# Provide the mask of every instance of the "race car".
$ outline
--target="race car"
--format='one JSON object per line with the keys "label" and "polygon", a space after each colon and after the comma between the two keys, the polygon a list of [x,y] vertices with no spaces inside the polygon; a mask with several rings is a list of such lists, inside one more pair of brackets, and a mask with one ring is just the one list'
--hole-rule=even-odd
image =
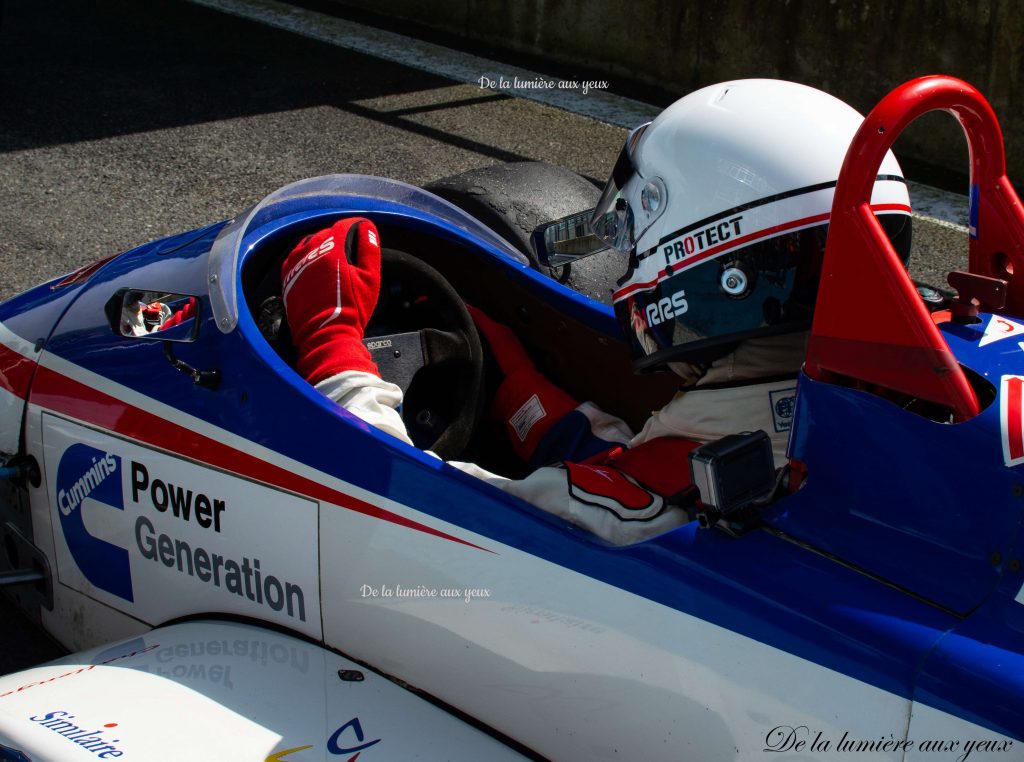
{"label": "race car", "polygon": [[[0,451],[6,453],[5,546],[9,566],[42,580],[16,594],[47,631],[70,649],[93,648],[182,620],[236,620],[287,632],[413,687],[530,753],[550,759],[849,759],[852,751],[905,760],[1024,758],[1024,479],[1024,281],[1024,211],[1006,175],[1002,136],[991,108],[973,87],[948,77],[927,77],[897,88],[868,115],[850,147],[836,190],[807,361],[793,394],[779,399],[777,422],[790,429],[789,464],[757,502],[730,500],[749,463],[723,446],[702,465],[701,500],[689,523],[632,546],[611,545],[444,462],[457,457],[506,473],[516,469],[482,413],[492,375],[464,303],[479,305],[516,330],[541,369],[570,392],[634,423],[670,398],[677,382],[668,374],[632,375],[621,331],[603,295],[625,266],[609,251],[565,268],[540,223],[586,209],[597,190],[550,168],[502,167],[421,189],[383,178],[337,174],[287,185],[229,221],[153,242],[54,280],[0,305]],[[373,220],[385,244],[382,297],[365,340],[383,374],[406,391],[402,414],[416,446],[404,444],[351,415],[315,391],[296,373],[280,296],[280,265],[295,240],[345,215]],[[869,206],[870,189],[883,157],[907,123],[936,108],[952,112],[963,126],[971,149],[970,272],[950,274],[957,295],[948,310],[929,313]],[[346,708],[297,759],[331,758],[329,733],[350,719]],[[39,705],[19,720],[36,739],[47,711],[86,711],[47,703],[39,685]],[[384,742],[359,754],[389,759]]]}

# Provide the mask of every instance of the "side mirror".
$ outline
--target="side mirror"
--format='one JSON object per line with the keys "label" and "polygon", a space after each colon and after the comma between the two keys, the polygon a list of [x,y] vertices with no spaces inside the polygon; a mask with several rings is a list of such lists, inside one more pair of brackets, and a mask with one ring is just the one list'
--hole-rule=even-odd
{"label": "side mirror", "polygon": [[532,237],[532,243],[539,262],[550,267],[559,267],[605,250],[609,247],[592,232],[590,223],[594,210],[590,209],[544,224],[536,229]]}
{"label": "side mirror", "polygon": [[163,341],[194,342],[198,335],[200,303],[195,296],[155,291],[127,289],[118,292],[108,305],[108,313],[116,333],[125,337],[153,339]]}

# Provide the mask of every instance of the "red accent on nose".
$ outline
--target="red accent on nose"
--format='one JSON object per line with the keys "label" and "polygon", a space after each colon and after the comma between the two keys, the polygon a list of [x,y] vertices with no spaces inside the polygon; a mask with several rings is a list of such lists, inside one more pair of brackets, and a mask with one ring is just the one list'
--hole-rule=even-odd
{"label": "red accent on nose", "polygon": [[109,723],[107,724],[106,724],[102,727],[109,728],[115,727],[119,724],[117,723]]}
{"label": "red accent on nose", "polygon": [[1010,378],[1007,384],[1007,425],[1010,460],[1014,460],[1024,457],[1024,419],[1022,419],[1022,387],[1024,383],[1020,378]]}

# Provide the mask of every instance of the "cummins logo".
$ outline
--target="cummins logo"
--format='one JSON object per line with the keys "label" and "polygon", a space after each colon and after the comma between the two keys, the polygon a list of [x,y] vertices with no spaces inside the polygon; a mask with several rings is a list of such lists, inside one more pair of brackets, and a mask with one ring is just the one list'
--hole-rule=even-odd
{"label": "cummins logo", "polygon": [[[304,623],[307,619],[306,594],[303,583],[281,576],[278,564],[271,562],[269,570],[261,557],[243,552],[236,533],[227,540],[221,539],[229,501],[199,488],[204,481],[193,481],[185,470],[171,467],[165,475],[138,461],[116,455],[79,442],[70,445],[59,461],[55,491],[57,511],[70,555],[85,579],[97,588],[134,604],[136,591],[143,600],[157,578],[160,584],[190,584],[185,578],[195,579],[207,588],[235,599],[232,603],[260,607]],[[90,533],[83,512],[89,511],[89,525],[111,507],[121,511],[112,522],[119,526],[134,523],[134,548],[115,545]],[[167,579],[167,573],[181,575],[172,583]],[[93,501],[103,507],[90,506]]]}
{"label": "cummins logo", "polygon": [[44,413],[44,452],[51,520],[54,526],[56,574],[62,584],[151,625],[191,613],[214,611],[286,623],[317,639],[321,635],[318,578],[318,504],[311,500],[102,433]]}
{"label": "cummins logo", "polygon": [[130,602],[134,601],[131,579],[129,553],[127,549],[93,536],[87,531],[83,518],[83,504],[87,499],[124,511],[124,505],[120,457],[84,444],[74,444],[65,451],[58,466],[56,481],[56,496],[62,530],[71,555],[86,579],[98,588]]}

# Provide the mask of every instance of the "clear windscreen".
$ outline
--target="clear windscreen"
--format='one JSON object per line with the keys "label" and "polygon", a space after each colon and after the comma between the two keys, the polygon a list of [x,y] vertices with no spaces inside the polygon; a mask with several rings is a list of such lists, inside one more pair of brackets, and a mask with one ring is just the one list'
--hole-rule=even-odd
{"label": "clear windscreen", "polygon": [[211,306],[218,328],[226,333],[234,329],[238,318],[238,266],[250,232],[284,221],[290,217],[308,216],[318,210],[337,210],[341,213],[353,206],[352,198],[366,199],[387,204],[400,212],[403,206],[440,218],[449,224],[462,229],[515,259],[522,260],[523,256],[508,242],[462,210],[445,200],[420,188],[396,180],[364,175],[336,174],[301,180],[276,190],[254,206],[244,211],[225,225],[214,242],[209,255],[209,277]]}

